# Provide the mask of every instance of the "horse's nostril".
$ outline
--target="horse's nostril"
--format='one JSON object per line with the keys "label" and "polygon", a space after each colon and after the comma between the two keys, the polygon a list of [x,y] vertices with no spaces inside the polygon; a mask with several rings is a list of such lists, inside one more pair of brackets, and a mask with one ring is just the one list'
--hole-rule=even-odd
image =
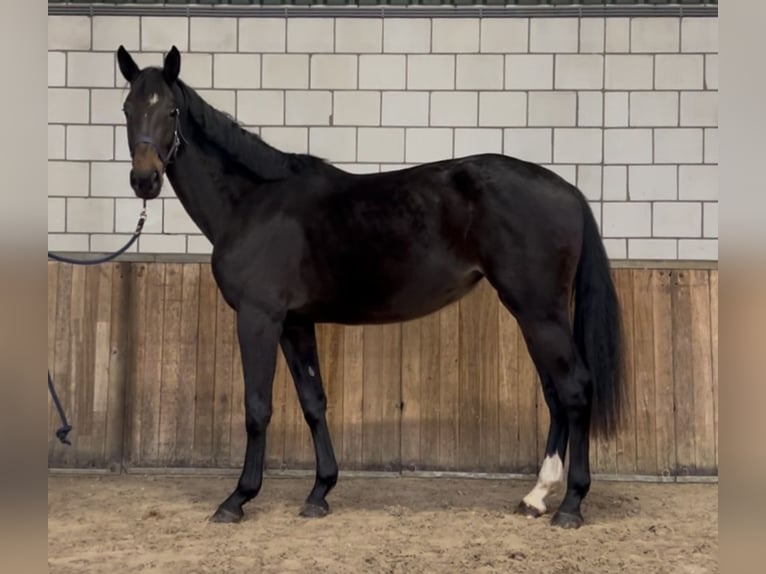
{"label": "horse's nostril", "polygon": [[155,184],[159,181],[159,173],[156,169],[152,174],[152,183]]}
{"label": "horse's nostril", "polygon": [[135,173],[136,172],[131,171],[130,174],[130,183],[131,187],[135,189],[138,185],[138,179]]}

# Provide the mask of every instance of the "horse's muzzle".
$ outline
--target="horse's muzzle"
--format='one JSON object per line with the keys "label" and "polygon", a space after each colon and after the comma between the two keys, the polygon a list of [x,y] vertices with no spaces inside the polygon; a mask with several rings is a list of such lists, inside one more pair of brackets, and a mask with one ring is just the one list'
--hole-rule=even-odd
{"label": "horse's muzzle", "polygon": [[160,173],[157,169],[151,169],[147,171],[139,171],[132,169],[130,173],[130,184],[135,193],[139,198],[147,200],[156,198],[160,193],[162,185],[162,177]]}

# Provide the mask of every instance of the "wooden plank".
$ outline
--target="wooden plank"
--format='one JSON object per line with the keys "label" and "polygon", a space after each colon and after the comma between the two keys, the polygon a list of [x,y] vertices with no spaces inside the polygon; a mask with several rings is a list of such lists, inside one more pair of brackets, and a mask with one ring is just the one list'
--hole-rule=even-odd
{"label": "wooden plank", "polygon": [[401,394],[402,344],[402,335],[401,324],[383,325],[383,362],[382,379],[383,385],[381,389],[382,402],[381,409],[382,453],[383,470],[390,470],[395,471],[401,469],[401,428],[402,398]]}
{"label": "wooden plank", "polygon": [[221,292],[217,291],[216,305],[217,309],[216,319],[214,389],[212,443],[213,464],[218,467],[225,467],[230,466],[231,415],[232,407],[232,359],[235,346],[236,333],[234,313],[225,301]]}
{"label": "wooden plank", "polygon": [[342,326],[330,324],[317,325],[318,334],[320,367],[325,394],[327,398],[327,413],[328,427],[336,459],[343,449],[343,421],[344,413],[343,409],[344,367],[344,330]]}
{"label": "wooden plank", "polygon": [[131,322],[129,293],[130,277],[130,263],[117,263],[111,266],[112,280],[109,344],[110,352],[108,371],[108,388],[106,422],[105,459],[109,469],[114,472],[121,468],[124,454],[124,443],[127,436],[126,415],[128,411],[127,394],[128,365],[130,360],[129,339],[129,331]]}
{"label": "wooden plank", "polygon": [[441,378],[441,341],[440,332],[441,316],[437,312],[419,320],[420,354],[419,433],[420,443],[418,468],[439,468],[439,458],[441,417],[445,416],[441,407],[440,397],[443,382]]}
{"label": "wooden plank", "polygon": [[193,462],[196,467],[214,466],[213,447],[214,396],[216,376],[215,370],[216,360],[216,332],[218,308],[217,301],[218,289],[209,265],[200,267],[199,303],[198,310],[198,336],[195,396]]}
{"label": "wooden plank", "polygon": [[368,468],[376,470],[396,470],[400,464],[400,451],[401,357],[401,324],[373,325],[365,326],[364,344],[363,419],[363,434],[362,438],[363,462]]}
{"label": "wooden plank", "polygon": [[401,428],[402,398],[401,394],[402,344],[402,333],[401,324],[384,325],[383,333],[384,355],[385,359],[383,374],[384,385],[383,392],[383,453],[384,470],[401,470]]}
{"label": "wooden plank", "polygon": [[112,282],[113,278],[114,264],[107,264],[97,268],[98,273],[97,296],[92,303],[95,307],[95,324],[93,330],[95,337],[93,344],[94,361],[93,372],[93,400],[92,404],[94,441],[92,447],[99,467],[104,467],[106,463],[107,419],[110,376],[111,346],[111,327],[113,296],[113,289]]}
{"label": "wooden plank", "polygon": [[458,302],[459,314],[459,353],[457,394],[458,398],[458,455],[457,468],[461,470],[472,470],[480,467],[482,461],[480,439],[482,431],[480,418],[482,391],[482,370],[480,366],[483,359],[481,346],[482,342],[480,321],[482,300],[480,289],[475,289]]}
{"label": "wooden plank", "polygon": [[711,334],[711,321],[709,271],[704,270],[692,270],[685,272],[689,275],[691,306],[691,351],[693,386],[693,417],[695,474],[710,474],[716,472],[714,408],[713,385],[713,368]]}
{"label": "wooden plank", "polygon": [[[49,368],[53,365],[55,358],[55,343],[58,295],[58,273],[60,266],[54,263],[49,262],[47,268],[47,325],[48,329],[47,348],[47,360]],[[50,394],[48,396],[49,403],[52,405]]]}
{"label": "wooden plank", "polygon": [[498,356],[498,417],[499,421],[498,440],[498,472],[516,472],[519,467],[518,435],[519,429],[518,381],[519,369],[518,347],[523,344],[517,324],[512,314],[501,306],[498,311],[498,337],[499,341]]}
{"label": "wooden plank", "polygon": [[383,387],[382,373],[383,363],[383,328],[379,325],[364,326],[363,366],[363,400],[362,461],[365,467],[378,470],[383,466],[382,441],[383,434],[380,429],[383,407],[384,396],[382,391]]}
{"label": "wooden plank", "polygon": [[671,272],[666,270],[652,270],[652,292],[654,335],[654,365],[656,426],[655,431],[657,442],[657,472],[662,475],[670,475],[676,472],[677,461],[675,439],[676,434],[674,413],[675,405],[673,376],[674,376],[673,324],[673,307],[671,299]]}
{"label": "wooden plank", "polygon": [[128,465],[141,465],[141,457],[142,413],[144,370],[146,362],[147,289],[148,269],[146,264],[140,263],[130,267],[130,292],[129,315],[132,319],[130,324],[129,335],[129,364],[127,380],[126,405],[126,426],[125,455]]}
{"label": "wooden plank", "polygon": [[518,454],[518,471],[522,473],[536,473],[542,461],[539,455],[538,440],[538,397],[540,386],[540,379],[523,337],[519,337],[519,344],[517,348],[518,379],[518,426],[516,430],[516,447]]}
{"label": "wooden plank", "polygon": [[81,412],[83,408],[83,398],[88,391],[83,387],[87,384],[83,353],[83,334],[85,319],[85,308],[86,268],[73,265],[71,277],[71,289],[69,302],[70,310],[70,341],[69,352],[70,356],[68,389],[67,398],[68,406],[66,410],[72,424],[77,430],[77,441],[72,443],[75,449],[69,449],[65,457],[68,466],[78,466],[82,464],[83,454],[89,450],[89,429],[84,427],[85,416]]}
{"label": "wooden plank", "polygon": [[478,288],[480,299],[479,334],[479,347],[480,359],[479,363],[480,401],[479,421],[480,429],[480,461],[479,470],[483,469],[489,472],[496,472],[499,468],[499,410],[498,399],[499,385],[498,364],[499,344],[498,315],[499,311],[497,294],[487,281],[482,281]]}
{"label": "wooden plank", "polygon": [[181,331],[181,300],[183,287],[182,282],[183,277],[181,264],[168,262],[165,266],[165,273],[162,289],[162,308],[163,318],[160,336],[162,355],[160,367],[159,410],[157,425],[157,464],[161,466],[172,466],[174,462],[176,446],[176,401],[178,400],[179,370],[181,347],[180,343]]}
{"label": "wooden plank", "polygon": [[694,420],[694,391],[692,337],[692,306],[690,288],[690,272],[686,270],[673,273],[672,291],[673,313],[673,327],[672,340],[674,360],[673,366],[675,410],[676,450],[678,474],[683,475],[693,473],[696,466],[695,455]]}
{"label": "wooden plank", "polygon": [[422,321],[410,321],[402,324],[402,364],[401,391],[403,407],[402,411],[401,446],[401,458],[403,467],[412,470],[417,469],[422,456],[421,449],[421,428],[425,423],[421,411],[421,392],[423,384],[421,362],[422,357],[421,340]]}
{"label": "wooden plank", "polygon": [[163,325],[161,337],[162,352],[159,419],[158,432],[158,463],[162,466],[171,466],[175,464],[176,445],[177,405],[180,382],[180,363],[181,315],[183,288],[183,269],[181,264],[166,264],[163,288]]}
{"label": "wooden plank", "polygon": [[[80,430],[80,438],[76,455],[77,465],[91,468],[98,466],[97,457],[98,443],[97,432],[94,428],[93,403],[95,381],[94,376],[95,361],[94,357],[96,316],[96,300],[98,296],[99,269],[95,267],[81,267],[75,271],[75,275],[82,277],[81,289],[77,290],[77,305],[82,307],[79,316],[75,314],[76,320],[74,326],[74,351],[76,355],[75,363],[78,367],[78,374],[74,382],[74,392],[76,396],[77,423]],[[77,278],[73,284],[78,285]]]}
{"label": "wooden plank", "polygon": [[640,474],[655,474],[657,470],[657,439],[656,430],[657,426],[655,409],[656,399],[654,352],[653,301],[652,275],[651,271],[636,270],[633,279],[633,291],[632,295],[634,312],[633,337],[631,342],[625,341],[633,347],[634,365],[634,378],[636,390],[634,406],[630,402],[626,408],[635,409],[636,437],[636,472]]}
{"label": "wooden plank", "polygon": [[718,467],[719,442],[718,431],[718,335],[718,270],[710,270],[710,291],[711,341],[711,361],[713,393],[713,416],[716,474]]}
{"label": "wooden plank", "polygon": [[176,420],[174,464],[180,466],[190,466],[193,462],[195,422],[195,392],[198,374],[197,369],[198,354],[200,301],[200,264],[193,263],[182,266],[182,283],[179,364],[179,386],[177,392],[174,416]]}
{"label": "wooden plank", "polygon": [[160,414],[163,354],[164,290],[166,264],[153,264],[147,267],[145,335],[145,360],[142,371],[141,390],[141,424],[140,465],[155,466],[159,460]]}
{"label": "wooden plank", "polygon": [[457,470],[459,466],[459,458],[460,398],[458,393],[460,372],[460,313],[458,304],[452,304],[440,311],[440,391],[439,395],[440,405],[439,428],[439,470]]}
{"label": "wooden plank", "polygon": [[[60,265],[49,261],[47,271],[48,271],[47,288],[47,331],[48,335],[47,350],[47,362],[49,373],[53,370],[55,362],[56,339],[57,329],[58,307],[59,294],[58,292],[59,284],[58,280]],[[55,457],[57,440],[55,436],[55,430],[59,428],[60,423],[56,409],[50,393],[48,393],[48,456],[49,464]]]}
{"label": "wooden plank", "polygon": [[627,399],[623,414],[624,418],[622,427],[616,437],[616,467],[619,474],[636,474],[637,447],[636,410],[635,354],[634,343],[635,315],[633,303],[634,283],[634,271],[630,269],[619,269],[615,275],[624,335],[624,388]]}
{"label": "wooden plank", "polygon": [[346,327],[344,331],[343,400],[343,410],[344,414],[342,452],[341,460],[345,469],[362,469],[363,419],[363,411],[364,347],[365,331],[363,326]]}

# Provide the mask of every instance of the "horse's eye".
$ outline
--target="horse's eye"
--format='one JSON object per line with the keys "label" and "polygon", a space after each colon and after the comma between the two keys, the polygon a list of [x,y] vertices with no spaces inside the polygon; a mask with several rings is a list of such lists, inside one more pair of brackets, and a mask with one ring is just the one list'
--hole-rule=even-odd
{"label": "horse's eye", "polygon": [[170,112],[170,117],[174,117],[178,116],[178,110],[179,109],[175,108]]}

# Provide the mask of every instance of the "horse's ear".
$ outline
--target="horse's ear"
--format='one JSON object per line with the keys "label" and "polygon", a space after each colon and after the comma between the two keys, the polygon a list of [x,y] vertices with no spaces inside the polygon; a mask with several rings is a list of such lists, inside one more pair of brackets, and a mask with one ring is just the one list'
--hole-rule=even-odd
{"label": "horse's ear", "polygon": [[173,84],[179,76],[180,71],[181,57],[179,52],[175,45],[174,45],[165,57],[163,68],[163,74],[165,79],[168,84]]}
{"label": "horse's ear", "polygon": [[140,71],[139,67],[124,46],[120,45],[117,52],[118,64],[123,77],[130,83],[136,78]]}

